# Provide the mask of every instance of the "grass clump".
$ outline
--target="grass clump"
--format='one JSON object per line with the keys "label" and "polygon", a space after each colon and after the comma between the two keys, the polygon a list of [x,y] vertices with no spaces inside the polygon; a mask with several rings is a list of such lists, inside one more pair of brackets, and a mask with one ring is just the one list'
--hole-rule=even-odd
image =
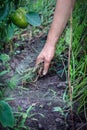
{"label": "grass clump", "polygon": [[[72,35],[72,48],[71,52],[70,67],[70,76],[72,91],[72,104],[78,104],[77,112],[84,112],[84,114],[87,120],[87,4],[86,0],[83,1],[79,0],[81,1],[76,1],[75,8],[73,12],[72,21],[72,27],[73,31],[71,35]],[[68,51],[70,40],[70,27],[69,22],[64,32],[61,37],[59,42],[57,46],[56,52],[56,56],[61,60],[63,59],[68,63]],[[66,66],[66,73],[68,68]],[[66,58],[64,59],[64,58],[66,55]]]}

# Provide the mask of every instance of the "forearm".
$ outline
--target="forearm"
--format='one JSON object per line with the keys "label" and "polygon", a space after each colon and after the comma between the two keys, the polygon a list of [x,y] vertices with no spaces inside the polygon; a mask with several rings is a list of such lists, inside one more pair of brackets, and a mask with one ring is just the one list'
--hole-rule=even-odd
{"label": "forearm", "polygon": [[50,45],[49,44],[54,47],[55,47],[56,44],[58,40],[66,25],[71,13],[73,9],[75,0],[57,0],[56,8],[55,11],[53,21],[51,25],[51,27],[49,31],[46,43],[46,45]]}

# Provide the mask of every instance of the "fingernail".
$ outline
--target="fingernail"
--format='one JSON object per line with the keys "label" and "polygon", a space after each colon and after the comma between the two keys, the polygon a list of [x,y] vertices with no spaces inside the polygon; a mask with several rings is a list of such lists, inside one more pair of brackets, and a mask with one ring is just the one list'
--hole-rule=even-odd
{"label": "fingernail", "polygon": [[45,71],[43,71],[43,75],[46,75],[48,73]]}

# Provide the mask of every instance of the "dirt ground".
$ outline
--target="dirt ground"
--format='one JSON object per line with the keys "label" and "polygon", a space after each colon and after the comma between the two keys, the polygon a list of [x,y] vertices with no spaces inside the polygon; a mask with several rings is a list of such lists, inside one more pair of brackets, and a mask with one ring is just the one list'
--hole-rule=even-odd
{"label": "dirt ground", "polygon": [[[86,130],[87,128],[84,124],[84,122],[76,116],[76,114],[72,117],[74,117],[74,123],[73,123],[70,115],[68,111],[67,113],[67,105],[64,101],[63,99],[64,93],[67,87],[65,74],[57,73],[60,69],[63,69],[63,65],[58,65],[58,63],[55,63],[55,58],[52,63],[52,65],[47,75],[43,77],[38,79],[36,82],[32,83],[27,83],[26,85],[22,85],[24,84],[18,86],[14,89],[6,89],[5,96],[6,97],[15,99],[8,102],[12,107],[14,111],[14,112],[18,112],[20,110],[22,114],[22,112],[26,112],[29,107],[32,106],[32,110],[30,112],[30,118],[29,116],[24,124],[30,128],[30,130]],[[35,40],[31,40],[31,42],[26,39],[25,40],[24,42],[18,41],[20,45],[17,49],[16,52],[20,52],[11,58],[10,65],[12,70],[11,73],[12,77],[15,72],[16,72],[16,68],[22,69],[22,70],[35,65],[35,61],[37,56],[44,45],[46,38],[46,36],[42,36],[44,37],[33,39]],[[60,113],[62,112],[54,111],[54,109],[58,107],[62,108],[66,107],[66,112],[62,114]],[[20,129],[21,130],[25,130],[24,128]],[[81,129],[81,126],[85,126],[83,127]],[[61,76],[62,74],[62,78]],[[32,118],[31,116],[32,114]]]}

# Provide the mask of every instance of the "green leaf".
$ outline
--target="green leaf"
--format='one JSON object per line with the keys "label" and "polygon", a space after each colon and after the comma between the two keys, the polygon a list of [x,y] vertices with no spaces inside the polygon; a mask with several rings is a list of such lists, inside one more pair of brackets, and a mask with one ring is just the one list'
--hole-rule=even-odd
{"label": "green leaf", "polygon": [[30,111],[33,110],[33,106],[32,105],[27,109],[27,113],[26,111],[27,115],[30,114]]}
{"label": "green leaf", "polygon": [[31,12],[26,14],[26,18],[29,24],[33,25],[34,26],[40,26],[41,25],[41,21],[40,17],[38,13]]}
{"label": "green leaf", "polygon": [[9,12],[9,4],[7,2],[6,6],[5,6],[2,8],[0,8],[0,21],[4,20],[7,16]]}
{"label": "green leaf", "polygon": [[69,46],[70,42],[70,28],[67,28],[65,38],[66,44],[68,44]]}
{"label": "green leaf", "polygon": [[13,89],[13,88],[17,86],[19,82],[19,77],[15,75],[16,76],[14,76],[9,80],[7,82],[8,86]]}
{"label": "green leaf", "polygon": [[31,0],[33,1],[30,0],[30,2],[29,9],[27,10],[32,11],[36,11],[40,12],[40,11],[43,7],[43,1],[41,0]]}
{"label": "green leaf", "polygon": [[2,95],[2,91],[0,91],[0,98],[1,98],[3,94]]}
{"label": "green leaf", "polygon": [[0,72],[0,76],[2,76],[8,73],[8,70],[3,70],[5,71]]}
{"label": "green leaf", "polygon": [[10,59],[9,55],[5,54],[1,54],[0,57],[0,61],[1,59],[3,63],[5,63],[9,61]]}
{"label": "green leaf", "polygon": [[10,24],[7,29],[7,40],[9,41],[13,38],[14,34],[14,29],[15,29],[13,25],[14,24]]}
{"label": "green leaf", "polygon": [[63,115],[64,115],[64,112],[62,108],[60,107],[54,107],[53,110],[54,112],[58,112]]}
{"label": "green leaf", "polygon": [[1,124],[5,127],[9,127],[13,128],[13,127],[15,124],[15,120],[13,115],[12,110],[8,103],[7,103],[4,101],[0,101],[0,120]]}

